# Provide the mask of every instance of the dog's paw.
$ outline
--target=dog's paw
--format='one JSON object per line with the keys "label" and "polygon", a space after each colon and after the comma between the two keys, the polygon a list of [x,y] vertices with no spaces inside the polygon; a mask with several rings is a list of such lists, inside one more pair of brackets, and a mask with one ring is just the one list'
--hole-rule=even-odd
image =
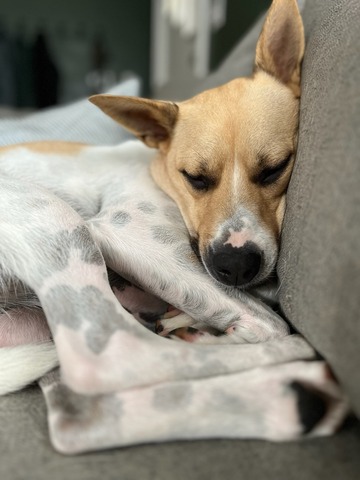
{"label": "dog's paw", "polygon": [[338,430],[349,411],[349,407],[348,402],[338,383],[333,376],[328,365],[324,362],[319,362],[317,381],[298,378],[289,384],[290,389],[294,392],[297,398],[297,406],[299,422],[302,426],[303,435],[318,436],[331,434]]}

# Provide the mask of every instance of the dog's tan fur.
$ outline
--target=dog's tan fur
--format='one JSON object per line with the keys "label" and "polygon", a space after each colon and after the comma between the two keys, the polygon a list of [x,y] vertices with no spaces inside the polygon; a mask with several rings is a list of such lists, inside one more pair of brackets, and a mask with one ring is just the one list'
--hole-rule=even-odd
{"label": "dog's tan fur", "polygon": [[[251,78],[237,79],[213,90],[207,91],[184,103],[179,106],[178,123],[165,159],[163,154],[158,156],[152,165],[152,173],[157,182],[179,205],[191,234],[200,239],[200,248],[213,236],[218,225],[233,214],[238,205],[242,205],[261,218],[274,235],[278,236],[282,213],[278,216],[278,209],[289,179],[290,168],[280,181],[269,188],[262,189],[250,179],[259,172],[259,163],[263,161],[268,165],[274,165],[295,150],[298,103],[289,90],[264,72],[258,72]],[[182,169],[194,175],[205,171],[206,175],[217,180],[215,188],[205,193],[194,191],[181,174]]]}
{"label": "dog's tan fur", "polygon": [[[36,142],[24,143],[20,146],[41,154],[54,154],[54,153],[67,156],[68,155],[70,156],[79,154],[83,148],[84,148],[88,145],[74,142],[48,141],[47,141],[45,142]],[[1,152],[5,152],[5,151],[19,148],[18,144],[0,147]]]}
{"label": "dog's tan fur", "polygon": [[[198,240],[200,252],[204,252],[214,237],[220,224],[232,215],[240,204],[253,214],[259,221],[264,229],[278,242],[284,213],[286,189],[290,178],[297,139],[300,85],[300,69],[304,51],[304,36],[302,22],[295,0],[274,0],[268,14],[257,45],[254,74],[249,78],[239,78],[219,87],[204,92],[185,102],[175,103],[106,95],[97,95],[89,99],[106,113],[129,129],[149,146],[158,148],[159,153],[152,165],[152,174],[158,185],[178,204],[191,235]],[[292,157],[279,179],[271,185],[262,186],[253,180],[265,167],[276,166],[291,154]],[[183,176],[184,171],[194,176],[203,175],[213,179],[213,186],[206,191],[196,191]]]}

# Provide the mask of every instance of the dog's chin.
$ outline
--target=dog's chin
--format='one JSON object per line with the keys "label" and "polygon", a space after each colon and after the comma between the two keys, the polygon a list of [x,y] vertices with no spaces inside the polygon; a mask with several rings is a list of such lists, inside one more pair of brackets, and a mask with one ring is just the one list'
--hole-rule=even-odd
{"label": "dog's chin", "polygon": [[267,282],[274,275],[274,269],[269,272],[259,272],[254,279],[246,283],[239,285],[234,285],[228,284],[220,280],[216,276],[201,258],[201,263],[202,263],[206,271],[216,283],[220,287],[230,293],[235,290],[248,290],[261,285]]}

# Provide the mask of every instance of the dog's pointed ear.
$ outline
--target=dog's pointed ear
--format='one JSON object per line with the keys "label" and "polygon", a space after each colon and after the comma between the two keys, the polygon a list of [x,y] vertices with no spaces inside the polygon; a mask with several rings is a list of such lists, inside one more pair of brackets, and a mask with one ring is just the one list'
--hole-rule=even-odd
{"label": "dog's pointed ear", "polygon": [[109,116],[129,130],[150,147],[165,150],[168,148],[178,116],[178,106],[172,102],[150,100],[136,97],[108,95],[109,94],[100,94],[89,97],[89,100]]}
{"label": "dog's pointed ear", "polygon": [[301,63],[303,58],[305,42],[303,24],[296,0],[273,0],[272,4],[269,10],[260,36],[257,44],[256,51],[255,68],[263,70],[275,77],[290,88],[298,98],[300,94],[300,79]]}

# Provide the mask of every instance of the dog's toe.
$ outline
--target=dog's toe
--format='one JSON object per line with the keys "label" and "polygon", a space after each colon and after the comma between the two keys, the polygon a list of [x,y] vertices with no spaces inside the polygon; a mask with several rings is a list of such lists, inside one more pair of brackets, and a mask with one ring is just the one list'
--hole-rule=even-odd
{"label": "dog's toe", "polygon": [[295,381],[290,384],[290,386],[295,392],[297,396],[297,403],[299,418],[303,427],[303,434],[310,433],[324,417],[327,411],[327,403],[322,394],[307,387],[299,382]]}

